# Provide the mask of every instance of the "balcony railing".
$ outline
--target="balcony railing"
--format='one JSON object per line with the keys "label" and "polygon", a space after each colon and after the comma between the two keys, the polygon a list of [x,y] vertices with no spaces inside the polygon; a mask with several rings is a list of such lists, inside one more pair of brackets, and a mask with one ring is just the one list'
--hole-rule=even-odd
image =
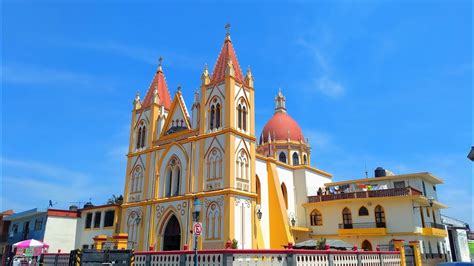
{"label": "balcony railing", "polygon": [[338,200],[348,199],[363,198],[389,197],[402,196],[411,196],[422,195],[422,192],[411,187],[406,187],[402,188],[396,188],[376,190],[364,191],[351,192],[345,193],[332,194],[309,196],[308,199],[308,203],[318,202]]}
{"label": "balcony railing", "polygon": [[374,228],[386,228],[386,223],[383,223],[368,222],[364,223],[359,223],[343,224],[339,224],[339,229],[355,229]]}
{"label": "balcony railing", "polygon": [[435,228],[439,229],[444,230],[446,229],[445,225],[437,223],[429,222],[430,223],[425,223],[425,228]]}

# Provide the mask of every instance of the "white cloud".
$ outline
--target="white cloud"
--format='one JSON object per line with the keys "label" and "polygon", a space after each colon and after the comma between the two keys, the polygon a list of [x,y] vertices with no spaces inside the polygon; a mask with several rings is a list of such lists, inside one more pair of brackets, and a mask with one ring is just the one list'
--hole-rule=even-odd
{"label": "white cloud", "polygon": [[68,87],[75,86],[83,88],[101,88],[109,90],[112,89],[110,82],[102,78],[87,74],[74,72],[66,70],[62,70],[35,66],[31,65],[15,63],[16,64],[4,64],[2,67],[2,79],[4,83],[30,85],[44,84],[52,86],[59,86],[64,87],[66,84]]}
{"label": "white cloud", "polygon": [[307,51],[313,60],[312,60],[314,76],[319,76],[319,78],[310,80],[305,83],[308,83],[302,87],[305,87],[307,92],[312,92],[317,91],[326,96],[333,98],[338,98],[344,96],[346,89],[344,85],[339,81],[335,79],[330,61],[320,48],[316,45],[302,38],[300,38],[295,42]]}
{"label": "white cloud", "polygon": [[329,78],[325,76],[324,76],[316,80],[316,89],[324,95],[328,96],[332,98],[337,98],[343,96],[345,93],[345,87],[340,83]]}

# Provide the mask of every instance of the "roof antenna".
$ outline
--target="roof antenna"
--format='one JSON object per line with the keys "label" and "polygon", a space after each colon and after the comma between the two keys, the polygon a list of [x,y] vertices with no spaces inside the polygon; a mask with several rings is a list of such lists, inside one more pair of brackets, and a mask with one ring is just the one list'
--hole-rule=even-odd
{"label": "roof antenna", "polygon": [[365,163],[365,175],[367,179],[368,177],[368,173],[367,168]]}

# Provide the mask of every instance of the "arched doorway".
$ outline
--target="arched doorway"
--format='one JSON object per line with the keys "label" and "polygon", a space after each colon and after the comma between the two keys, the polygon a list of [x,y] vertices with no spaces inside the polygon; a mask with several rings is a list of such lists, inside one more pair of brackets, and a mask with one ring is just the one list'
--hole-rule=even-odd
{"label": "arched doorway", "polygon": [[163,251],[172,250],[180,250],[181,244],[181,231],[179,222],[175,215],[171,215],[170,219],[168,221],[164,231],[163,238]]}
{"label": "arched doorway", "polygon": [[364,240],[362,243],[361,248],[365,251],[372,251],[372,247],[371,243],[367,240]]}

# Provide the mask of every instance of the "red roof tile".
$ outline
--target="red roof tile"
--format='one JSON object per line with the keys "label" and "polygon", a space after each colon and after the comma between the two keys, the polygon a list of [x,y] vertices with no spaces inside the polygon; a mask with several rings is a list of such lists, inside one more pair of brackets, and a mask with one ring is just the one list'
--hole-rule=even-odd
{"label": "red roof tile", "polygon": [[279,140],[285,140],[289,139],[293,141],[304,141],[303,133],[300,127],[296,121],[290,116],[285,112],[276,112],[273,116],[267,123],[264,127],[262,132],[263,142],[266,143],[268,142],[268,137],[270,134],[272,141]]}
{"label": "red roof tile", "polygon": [[153,93],[156,87],[158,91],[158,95],[160,100],[159,104],[164,106],[166,110],[170,110],[171,104],[171,98],[163,72],[160,66],[154,76],[146,95],[143,101],[142,102],[142,108],[150,106],[152,102],[153,98]]}
{"label": "red roof tile", "polygon": [[214,84],[223,81],[225,77],[225,73],[227,65],[228,59],[231,59],[234,69],[235,75],[235,79],[243,84],[244,78],[240,66],[238,62],[236,54],[229,36],[227,36],[216,63],[213,70],[211,78],[211,83]]}

